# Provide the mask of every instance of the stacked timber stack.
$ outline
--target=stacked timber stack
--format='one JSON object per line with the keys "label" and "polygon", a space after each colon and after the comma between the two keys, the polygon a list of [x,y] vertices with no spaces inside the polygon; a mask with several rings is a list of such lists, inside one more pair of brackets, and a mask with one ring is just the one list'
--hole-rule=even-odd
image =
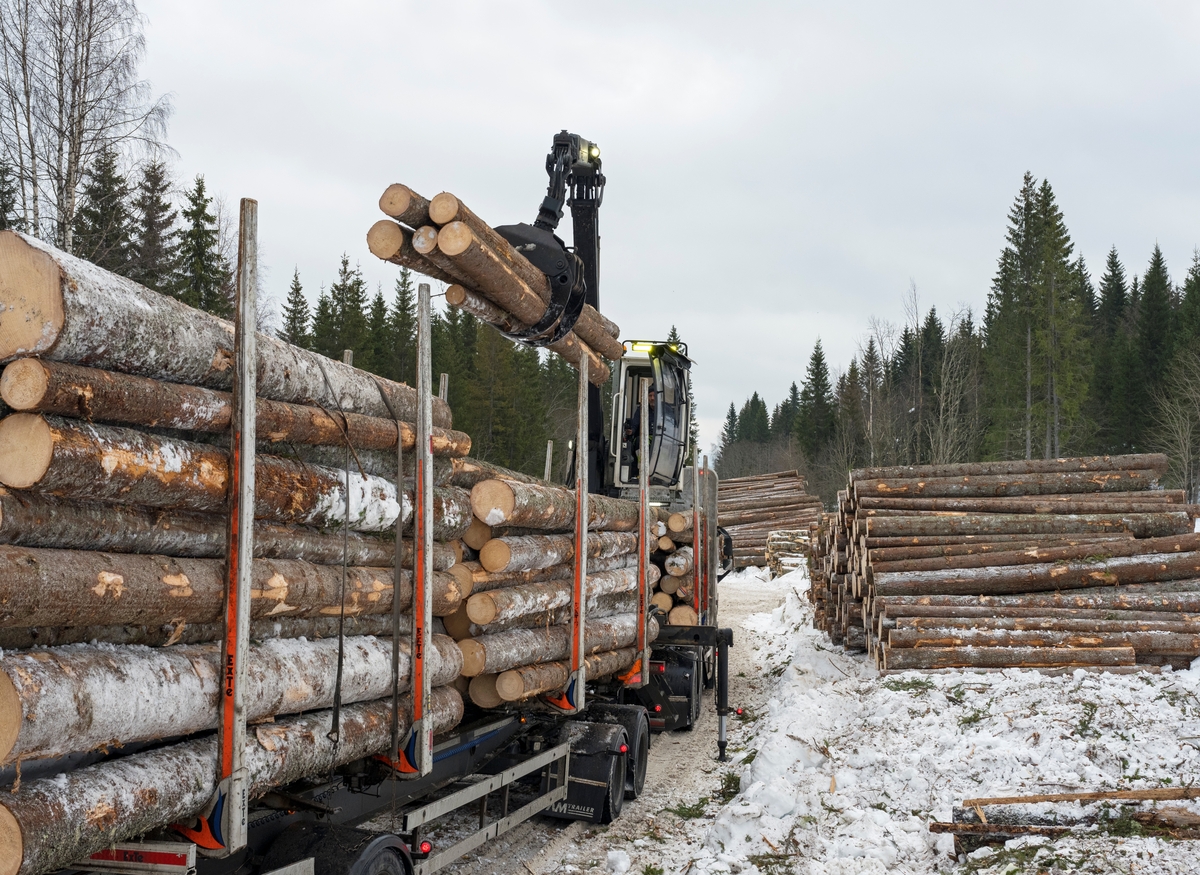
{"label": "stacked timber stack", "polygon": [[[469,460],[455,476],[455,482],[471,486],[471,505],[475,519],[463,541],[478,557],[464,566],[472,572],[471,595],[455,614],[445,618],[445,625],[463,653],[463,676],[470,678],[469,697],[476,704],[487,709],[558,693],[567,685],[570,666],[573,579],[575,564],[575,491],[493,466],[478,465]],[[633,502],[591,494],[589,498],[585,596],[585,631],[586,669],[588,680],[602,680],[630,669],[641,656],[637,649],[640,539],[638,505]],[[661,622],[680,622],[677,616],[652,611],[646,640],[654,641]],[[658,583],[662,573],[656,565],[647,566],[647,586]]]}
{"label": "stacked timber stack", "polygon": [[766,547],[770,532],[778,530],[810,530],[818,523],[821,513],[821,499],[805,493],[806,481],[796,470],[768,474],[721,480],[718,486],[718,503],[719,525],[728,531],[733,541],[733,561],[735,569],[753,566],[764,567],[768,565]]}
{"label": "stacked timber stack", "polygon": [[768,533],[766,552],[767,564],[774,576],[781,576],[807,564],[811,551],[811,543],[812,531],[806,530],[774,530]]}
{"label": "stacked timber stack", "polygon": [[[377,257],[447,283],[446,302],[509,334],[524,335],[533,327],[539,335],[553,330],[559,321],[547,313],[552,304],[552,291],[548,277],[453,195],[445,191],[429,201],[402,184],[393,184],[380,196],[379,207],[390,219],[380,220],[371,227],[366,238],[371,252]],[[605,360],[616,361],[624,354],[618,327],[587,304],[571,330],[547,347],[577,368],[581,360],[587,359],[589,380],[598,387],[609,380],[610,370]]]}
{"label": "stacked timber stack", "polygon": [[1186,504],[1185,493],[1157,488],[1169,462],[1160,454],[1069,459],[854,470],[832,526],[819,534],[814,581],[817,621],[837,642],[866,650],[881,670],[1030,667],[1047,670],[1081,667],[1131,671],[1168,665],[1186,668],[1200,653],[1200,536],[1193,531],[1198,507]]}
{"label": "stacked timber stack", "polygon": [[[234,326],[9,230],[0,237],[0,389],[11,411],[0,423],[0,767],[17,765],[13,790],[0,794],[0,875],[36,875],[68,866],[114,843],[196,816],[213,797],[218,771],[214,730],[219,713],[227,535],[230,470],[227,435],[231,423]],[[394,601],[407,611],[412,603],[412,542],[396,539],[413,515],[412,485],[396,467],[397,445],[414,446],[415,391],[259,334],[255,534],[247,704],[250,727],[245,754],[253,795],[387,749],[391,738],[393,641],[390,637]],[[469,492],[444,483],[471,441],[452,429],[449,408],[435,398],[433,444],[442,483],[435,490],[434,613],[452,614],[469,592],[470,574],[457,565],[458,539],[471,523]],[[436,634],[428,653],[434,728],[440,733],[459,723],[464,702],[454,687],[463,656],[451,638]],[[124,746],[124,756],[20,784],[20,763],[108,749]],[[409,641],[400,640],[400,690],[408,689]],[[336,743],[330,740],[338,675],[342,705]],[[412,707],[401,697],[401,731]],[[368,464],[387,470],[387,477],[363,471]]]}

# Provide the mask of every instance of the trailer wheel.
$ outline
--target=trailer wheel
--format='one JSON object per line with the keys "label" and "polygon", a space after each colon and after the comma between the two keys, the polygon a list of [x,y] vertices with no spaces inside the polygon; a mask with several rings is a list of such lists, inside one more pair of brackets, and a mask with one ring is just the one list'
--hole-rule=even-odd
{"label": "trailer wheel", "polygon": [[638,721],[636,731],[630,736],[630,749],[628,754],[629,766],[625,786],[625,799],[637,799],[643,792],[647,773],[650,742],[650,736],[648,719],[643,710]]}
{"label": "trailer wheel", "polygon": [[400,857],[393,850],[386,849],[381,851],[372,859],[358,869],[359,875],[407,875],[408,871]]}
{"label": "trailer wheel", "polygon": [[697,655],[690,671],[688,699],[688,713],[686,721],[681,728],[686,731],[690,731],[694,729],[700,717],[702,696],[704,687],[703,680],[703,651],[697,648]]}
{"label": "trailer wheel", "polygon": [[610,757],[610,766],[605,797],[600,820],[601,823],[608,824],[616,820],[621,814],[625,797],[626,771],[627,753]]}

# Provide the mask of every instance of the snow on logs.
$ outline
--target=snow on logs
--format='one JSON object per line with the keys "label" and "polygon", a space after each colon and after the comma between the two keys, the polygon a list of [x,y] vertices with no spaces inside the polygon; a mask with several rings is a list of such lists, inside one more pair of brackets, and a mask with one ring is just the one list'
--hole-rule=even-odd
{"label": "snow on logs", "polygon": [[[565,531],[574,527],[576,499],[572,490],[547,484],[534,484],[503,480],[487,480],[476,484],[471,491],[471,507],[476,517],[491,526],[515,526],[550,531]],[[589,512],[588,529],[594,531],[634,531],[638,524],[638,507],[636,502],[599,495],[589,496]]]}
{"label": "snow on logs", "polygon": [[1187,667],[1200,652],[1200,537],[1193,532],[1198,507],[1187,504],[1184,492],[1159,489],[1157,479],[1167,472],[1168,459],[1159,453],[1138,455],[867,469],[852,471],[847,489],[838,494],[838,509],[815,538],[811,597],[816,605],[815,624],[850,649],[866,650],[882,670],[1021,667]]}
{"label": "snow on logs", "polygon": [[[733,541],[735,568],[767,565],[767,540],[770,533],[777,530],[808,530],[816,527],[821,515],[821,501],[819,497],[806,494],[806,480],[795,470],[721,480],[718,484],[718,510],[719,524],[728,531]],[[691,514],[672,514],[667,526],[674,538],[691,534]]]}

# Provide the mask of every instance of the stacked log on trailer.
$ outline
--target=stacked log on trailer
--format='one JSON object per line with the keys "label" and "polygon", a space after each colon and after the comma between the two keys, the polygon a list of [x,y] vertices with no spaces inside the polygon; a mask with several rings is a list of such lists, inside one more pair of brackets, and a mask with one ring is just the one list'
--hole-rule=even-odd
{"label": "stacked log on trailer", "polygon": [[[10,230],[0,235],[0,393],[11,410],[0,425],[0,769],[17,764],[14,787],[0,796],[0,875],[37,875],[70,865],[109,845],[196,816],[211,800],[218,775],[215,737],[222,678],[219,643],[224,627],[230,459],[225,436],[230,428],[234,326]],[[408,609],[413,597],[412,542],[397,537],[397,528],[412,530],[412,481],[395,464],[397,445],[413,447],[416,393],[411,389],[259,334],[254,581],[252,593],[246,761],[254,794],[387,749],[391,736],[393,678],[392,605]],[[469,594],[470,574],[458,561],[460,537],[471,524],[470,492],[449,482],[471,445],[467,435],[453,431],[449,408],[435,398],[433,447],[441,480],[434,493],[434,613],[451,615]],[[450,637],[434,634],[425,665],[435,687],[431,704],[434,731],[445,732],[461,720],[464,701],[453,685],[461,673],[462,653]],[[152,748],[21,784],[20,763],[143,743]],[[364,472],[362,460],[374,454],[392,459],[390,477]],[[409,641],[400,639],[399,690],[409,688]],[[336,743],[330,741],[338,674],[342,707]],[[401,730],[412,709],[401,697]]]}
{"label": "stacked log on trailer", "polygon": [[1171,665],[1186,668],[1200,653],[1200,535],[1194,532],[1198,507],[1186,503],[1185,493],[1157,486],[1169,463],[1161,454],[853,470],[847,490],[838,494],[838,511],[816,537],[812,597],[817,606],[814,623],[848,648],[865,650],[881,670],[1030,667],[1045,670],[1083,668],[1128,671]]}
{"label": "stacked log on trailer", "polygon": [[[374,223],[367,235],[368,245],[374,256],[447,283],[446,302],[511,335],[546,334],[558,325],[549,278],[450,192],[442,192],[429,201],[402,184],[392,184],[379,199],[379,208],[389,218]],[[572,329],[547,347],[577,368],[580,361],[587,358],[589,380],[598,387],[608,381],[611,373],[606,361],[618,361],[623,353],[619,327],[586,304]]]}
{"label": "stacked log on trailer", "polygon": [[795,470],[721,480],[718,486],[718,505],[719,523],[732,537],[734,550],[733,559],[735,569],[752,566],[763,567],[768,566],[767,543],[770,532],[778,530],[795,530],[808,531],[816,526],[820,518],[822,505],[819,497],[806,494],[806,480]]}
{"label": "stacked log on trailer", "polygon": [[[463,540],[475,557],[464,565],[472,574],[472,594],[444,624],[464,655],[462,674],[470,678],[469,695],[473,703],[487,709],[557,694],[568,684],[572,633],[572,592],[576,555],[575,528],[576,497],[573,490],[492,466],[479,466],[470,494],[475,521]],[[638,661],[638,600],[644,597],[640,581],[639,552],[643,538],[654,534],[639,532],[639,511],[636,502],[591,494],[586,544],[585,625],[584,645],[588,680],[599,680],[626,672]],[[647,641],[656,639],[660,623],[683,624],[690,620],[671,609],[649,612]],[[646,570],[646,587],[656,587],[665,577],[660,563],[649,563]],[[657,515],[649,528],[664,527]]]}

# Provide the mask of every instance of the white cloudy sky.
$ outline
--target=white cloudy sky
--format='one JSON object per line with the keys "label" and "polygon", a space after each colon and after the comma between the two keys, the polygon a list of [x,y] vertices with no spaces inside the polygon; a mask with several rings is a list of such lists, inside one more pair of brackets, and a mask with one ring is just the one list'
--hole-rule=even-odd
{"label": "white cloudy sky", "polygon": [[871,315],[901,322],[903,294],[915,282],[923,306],[981,310],[1004,233],[1005,216],[1025,170],[1052,181],[1076,243],[1096,273],[1113,244],[1139,273],[1158,241],[1176,278],[1182,276],[1200,239],[1200,4],[1180,2],[637,2],[308,2],[141,0],[148,21],[145,75],[175,102],[170,134],[181,178],[200,173],[227,198],[259,198],[261,242],[272,292],[281,297],[295,266],[310,293],[333,276],[342,251],[361,261],[365,276],[390,288],[395,269],[372,259],[363,241],[385,185],[400,181],[427,195],[452,190],[493,224],[533,220],[545,186],[543,162],[552,134],[565,127],[599,143],[609,182],[602,214],[602,309],[631,337],[660,337],[675,323],[691,348],[704,443],[715,441],[724,409],[758,389],[772,404],[799,378],[818,337],[835,367],[844,367],[865,337]]}

